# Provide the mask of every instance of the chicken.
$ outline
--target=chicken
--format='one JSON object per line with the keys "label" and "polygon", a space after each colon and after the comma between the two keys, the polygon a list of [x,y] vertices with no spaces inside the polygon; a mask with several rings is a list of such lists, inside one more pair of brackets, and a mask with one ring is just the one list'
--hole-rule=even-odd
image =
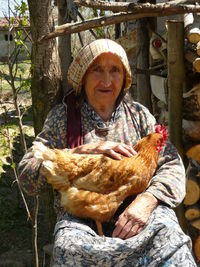
{"label": "chicken", "polygon": [[101,154],[75,154],[66,149],[51,149],[38,142],[34,142],[33,149],[34,155],[41,163],[40,173],[46,177],[48,183],[52,185],[54,189],[58,190],[61,195],[61,206],[68,212],[76,216],[83,218],[89,218],[96,221],[99,234],[102,235],[102,230],[101,223],[110,221],[117,209],[124,200],[126,198],[131,195],[135,195],[144,191],[147,187],[156,169],[160,151],[166,142],[167,136],[166,128],[159,125],[156,128],[156,133],[152,133],[141,139],[133,148],[137,153],[134,157],[128,157],[122,156],[122,160],[116,160]]}

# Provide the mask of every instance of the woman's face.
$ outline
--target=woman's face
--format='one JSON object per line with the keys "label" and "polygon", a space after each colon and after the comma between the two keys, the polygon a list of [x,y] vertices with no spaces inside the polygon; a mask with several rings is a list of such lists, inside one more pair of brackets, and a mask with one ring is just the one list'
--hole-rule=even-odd
{"label": "woman's face", "polygon": [[104,106],[114,107],[116,101],[121,91],[124,80],[124,70],[123,65],[121,61],[117,56],[110,53],[104,53],[98,57],[88,69],[84,78],[84,86],[88,101],[91,106],[95,107]]}

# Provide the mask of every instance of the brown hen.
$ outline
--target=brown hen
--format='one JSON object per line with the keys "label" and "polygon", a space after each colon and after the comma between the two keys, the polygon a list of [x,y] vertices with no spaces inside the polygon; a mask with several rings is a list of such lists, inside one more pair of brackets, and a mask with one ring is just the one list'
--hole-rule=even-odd
{"label": "brown hen", "polygon": [[40,160],[42,164],[39,172],[46,177],[48,183],[52,185],[54,189],[58,190],[61,195],[61,206],[68,212],[78,217],[94,219],[96,222],[99,234],[102,235],[101,223],[110,221],[117,209],[124,200],[126,198],[131,195],[135,195],[144,191],[147,187],[156,169],[160,152],[165,143],[167,136],[166,129],[158,124],[156,129],[156,133],[152,133],[143,138],[133,147],[137,154],[131,158],[123,156],[121,160],[116,160],[104,155],[88,154],[74,154],[66,149],[51,149],[38,142],[34,142],[33,151],[36,158]]}

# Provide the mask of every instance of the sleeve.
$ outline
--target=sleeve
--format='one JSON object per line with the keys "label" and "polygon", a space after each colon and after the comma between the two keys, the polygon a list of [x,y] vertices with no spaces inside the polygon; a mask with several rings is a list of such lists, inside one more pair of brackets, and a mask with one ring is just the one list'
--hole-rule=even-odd
{"label": "sleeve", "polygon": [[[177,151],[170,141],[167,141],[165,146],[160,154],[157,170],[151,180],[148,188],[146,191],[154,195],[157,199],[171,207],[174,208],[180,204],[185,197],[186,189],[186,180],[185,169],[182,160]],[[153,131],[156,123],[156,121],[152,114],[144,107],[141,104],[140,117],[140,121],[142,136],[146,135]]]}
{"label": "sleeve", "polygon": [[159,159],[157,171],[151,180],[149,187],[146,191],[154,195],[157,199],[173,208],[177,207],[183,200],[185,196],[186,192],[186,180],[185,169],[182,161],[175,147],[168,141],[164,149],[163,155]]}
{"label": "sleeve", "polygon": [[[37,194],[47,187],[46,180],[44,176],[40,175],[39,171],[40,167],[40,163],[33,155],[32,150],[32,146],[24,156],[19,164],[18,168],[19,176],[19,180],[20,184],[25,192],[30,195],[35,195]],[[52,148],[56,147],[58,148],[62,148],[62,143],[59,143],[59,139],[61,141],[62,137],[59,130],[60,128],[64,128],[64,123],[61,119],[65,115],[63,114],[64,110],[61,105],[53,108],[49,113],[46,119],[41,133],[39,133],[35,140],[41,142],[45,145]]]}

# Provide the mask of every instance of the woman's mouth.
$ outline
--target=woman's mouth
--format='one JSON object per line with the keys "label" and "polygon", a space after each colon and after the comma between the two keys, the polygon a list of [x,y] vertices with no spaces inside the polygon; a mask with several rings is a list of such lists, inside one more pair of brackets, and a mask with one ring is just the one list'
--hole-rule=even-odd
{"label": "woman's mouth", "polygon": [[112,93],[113,90],[111,89],[99,89],[97,90],[101,93]]}

